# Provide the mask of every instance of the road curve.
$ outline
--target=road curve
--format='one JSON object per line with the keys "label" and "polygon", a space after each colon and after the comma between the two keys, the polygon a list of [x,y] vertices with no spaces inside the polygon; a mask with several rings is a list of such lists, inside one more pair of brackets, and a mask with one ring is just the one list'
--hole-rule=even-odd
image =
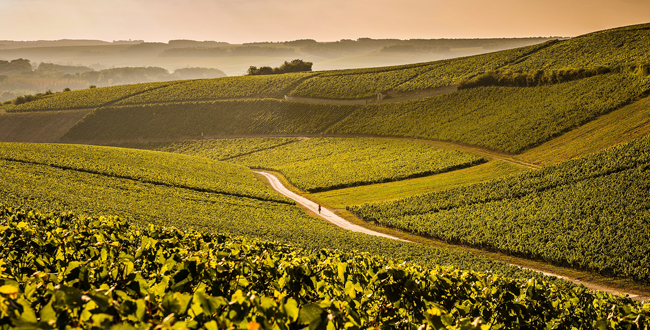
{"label": "road curve", "polygon": [[402,239],[365,228],[351,223],[335,214],[335,213],[321,206],[321,211],[318,215],[318,204],[311,201],[287,189],[280,181],[277,177],[270,173],[258,171],[254,173],[259,173],[268,179],[273,189],[285,196],[295,201],[316,214],[321,218],[336,225],[337,226],[347,230],[363,233],[370,235],[378,236],[403,241],[407,241]]}
{"label": "road curve", "polygon": [[[373,231],[369,229],[353,224],[342,218],[326,208],[322,208],[319,217],[344,229],[367,234],[377,236],[408,242],[409,241],[385,234]],[[273,189],[315,213],[318,214],[318,204],[311,201],[287,189],[280,181],[277,177],[270,173],[259,171],[253,171],[262,175],[268,179]],[[510,265],[521,268],[536,271],[548,276],[557,277],[564,280],[572,282],[578,285],[581,284],[592,290],[602,291],[614,294],[619,294],[625,291],[618,288],[614,288],[588,282],[584,282],[577,279],[564,276],[537,269],[533,269],[510,263]],[[630,298],[639,301],[646,301],[649,297],[645,295],[641,296],[636,294],[629,294]]]}

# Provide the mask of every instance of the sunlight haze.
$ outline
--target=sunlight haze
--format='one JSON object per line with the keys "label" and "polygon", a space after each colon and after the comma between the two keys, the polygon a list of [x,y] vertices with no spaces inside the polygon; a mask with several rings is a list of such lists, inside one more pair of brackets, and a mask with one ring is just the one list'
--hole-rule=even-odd
{"label": "sunlight haze", "polygon": [[643,0],[580,0],[576,1],[466,0],[455,1],[391,0],[359,1],[339,0],[317,1],[279,0],[195,0],[191,1],[165,0],[113,0],[109,1],[71,0],[46,1],[42,0],[1,0],[0,5],[0,40],[100,39],[105,40],[141,39],[148,41],[167,41],[171,39],[213,40],[234,43],[260,41],[281,41],[307,38],[322,41],[332,41],[346,38],[355,39],[360,37],[381,38],[466,38],[548,36],[572,36],[613,27],[648,22],[650,2]]}

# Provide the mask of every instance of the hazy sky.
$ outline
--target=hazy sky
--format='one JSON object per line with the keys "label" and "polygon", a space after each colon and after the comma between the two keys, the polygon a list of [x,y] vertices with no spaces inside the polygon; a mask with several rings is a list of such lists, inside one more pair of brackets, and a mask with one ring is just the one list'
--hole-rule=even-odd
{"label": "hazy sky", "polygon": [[613,27],[650,22],[650,0],[403,0],[137,0],[0,0],[0,40],[100,39],[109,41],[123,39],[143,39],[147,41],[166,41],[172,39],[214,40],[235,43],[255,41],[281,41],[308,38],[324,41],[363,37],[380,38],[457,38],[482,37],[567,36],[572,36]]}

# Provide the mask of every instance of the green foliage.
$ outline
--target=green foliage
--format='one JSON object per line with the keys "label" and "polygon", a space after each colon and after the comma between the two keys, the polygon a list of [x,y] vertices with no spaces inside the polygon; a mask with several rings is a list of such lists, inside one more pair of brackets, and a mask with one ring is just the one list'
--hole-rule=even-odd
{"label": "green foliage", "polygon": [[291,204],[240,197],[140,181],[37,164],[0,160],[0,177],[4,178],[0,189],[0,200],[11,205],[18,205],[50,211],[70,211],[90,215],[117,215],[137,224],[151,223],[185,229],[194,229],[209,233],[219,233],[277,241],[311,249],[317,249],[335,247],[342,251],[352,252],[356,250],[431,265],[454,265],[460,268],[491,272],[500,276],[517,277],[544,277],[540,273],[524,270],[466,252],[403,242],[369,235],[351,232],[305,214],[301,208]]}
{"label": "green foliage", "polygon": [[263,99],[259,100],[243,100],[144,105],[98,108],[67,132],[63,139],[67,141],[107,140],[150,139],[186,139],[190,137],[198,138],[202,136],[219,137],[237,135],[307,133],[316,133],[321,132],[338,120],[356,109],[356,106],[346,106],[289,102],[272,99]]}
{"label": "green foliage", "polygon": [[115,146],[169,152],[218,160],[224,160],[263,150],[280,146],[298,141],[298,138],[272,138],[246,138],[224,139],[196,140],[190,140],[175,142],[144,142],[140,143],[136,142],[118,144]]}
{"label": "green foliage", "polygon": [[647,93],[650,89],[650,79],[636,75],[618,74],[606,74],[561,84],[546,86],[524,88],[502,87],[485,87],[460,91],[450,94],[418,100],[395,103],[377,104],[365,106],[331,128],[328,133],[367,134],[390,136],[414,136],[465,143],[510,152],[519,152],[539,144],[582,124],[600,115],[620,107]]}
{"label": "green foliage", "polygon": [[154,90],[128,98],[119,102],[119,104],[138,104],[162,102],[174,102],[196,100],[223,99],[234,98],[261,98],[270,97],[279,98],[283,97],[285,91],[296,83],[312,75],[311,73],[294,73],[289,74],[266,76],[244,76],[197,80],[184,82],[171,86]]}
{"label": "green foliage", "polygon": [[455,59],[412,65],[370,69],[345,70],[326,73],[305,81],[292,90],[291,96],[338,99],[353,99],[374,97],[377,93],[392,91],[405,92],[452,85],[465,78],[473,76],[482,71],[492,70],[514,61],[554,42],[548,42],[542,44],[504,51]]}
{"label": "green foliage", "polygon": [[129,328],[220,329],[234,328],[289,329],[307,326],[311,329],[339,328],[343,329],[386,328],[453,327],[461,329],[516,327],[527,328],[580,328],[607,327],[637,329],[645,328],[650,312],[650,305],[599,293],[591,293],[582,288],[563,289],[540,280],[510,280],[493,275],[433,267],[429,268],[365,254],[342,253],[328,250],[304,250],[263,241],[250,241],[214,234],[204,234],[154,226],[135,228],[118,218],[77,217],[74,213],[44,214],[0,207],[0,235],[3,248],[0,252],[0,324],[4,327],[28,327],[101,329],[120,324]]}
{"label": "green foliage", "polygon": [[244,167],[200,158],[156,152],[118,148],[57,144],[42,144],[0,143],[0,159],[52,166],[60,168],[134,180],[142,182],[224,194],[284,202],[289,202],[285,198],[279,196],[256,180],[250,171]]}
{"label": "green foliage", "polygon": [[647,50],[650,45],[650,24],[644,24],[596,32],[569,39],[555,44],[539,51],[520,62],[509,66],[510,70],[515,71],[530,72],[538,70],[552,70],[590,68],[617,66],[639,61],[647,61]]}
{"label": "green foliage", "polygon": [[171,82],[163,82],[159,83],[150,83],[99,88],[88,89],[65,92],[55,93],[47,97],[13,107],[8,111],[13,112],[51,110],[73,109],[98,107],[108,103],[113,102],[137,93],[169,85]]}
{"label": "green foliage", "polygon": [[459,152],[435,148],[428,145],[404,141],[369,139],[353,139],[319,138],[291,144],[235,158],[232,162],[255,168],[265,168],[281,171],[295,186],[310,192],[324,191],[339,188],[400,180],[408,178],[424,176],[471,166],[484,162],[483,158]]}
{"label": "green foliage", "polygon": [[648,210],[650,203],[647,193],[650,181],[650,137],[645,137],[583,158],[519,175],[475,185],[383,203],[353,207],[354,211],[365,219],[420,234],[439,238],[447,241],[489,248],[616,276],[629,277],[645,282],[650,282],[650,226]]}
{"label": "green foliage", "polygon": [[280,67],[273,68],[266,66],[258,68],[254,66],[249,67],[247,74],[250,75],[259,75],[280,74],[296,72],[301,72],[312,71],[313,62],[305,62],[300,59],[296,59],[289,62],[285,61]]}

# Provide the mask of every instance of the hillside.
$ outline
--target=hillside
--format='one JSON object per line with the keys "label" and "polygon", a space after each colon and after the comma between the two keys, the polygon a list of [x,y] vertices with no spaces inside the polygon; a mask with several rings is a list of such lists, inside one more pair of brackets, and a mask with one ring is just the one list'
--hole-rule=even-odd
{"label": "hillside", "polygon": [[446,241],[499,250],[514,254],[572,266],[615,276],[630,277],[646,283],[650,281],[647,270],[650,245],[645,244],[650,238],[647,218],[648,200],[646,193],[650,177],[648,170],[650,137],[644,137],[588,156],[538,170],[481,183],[429,194],[413,196],[398,200],[352,207],[353,211],[366,220],[441,239]]}
{"label": "hillside", "polygon": [[[461,58],[396,66],[129,85],[41,95],[37,100],[0,109],[0,140],[54,142],[46,144],[0,142],[0,328],[53,328],[296,329],[441,329],[649,329],[650,303],[634,301],[650,298],[650,73],[646,53],[650,24],[595,32],[583,36]],[[219,50],[170,48],[168,44],[143,44],[130,50],[137,56],[156,51],[167,61],[179,54],[202,54]],[[337,216],[386,236],[371,236],[333,225]],[[300,48],[323,57],[341,45],[309,46],[277,45],[283,50]],[[395,44],[383,39],[386,54],[408,46],[428,47],[426,42]],[[268,51],[272,43],[229,48],[226,52]],[[279,195],[278,181],[299,196]],[[251,169],[273,170],[273,180]],[[299,95],[305,102],[289,101]]]}

